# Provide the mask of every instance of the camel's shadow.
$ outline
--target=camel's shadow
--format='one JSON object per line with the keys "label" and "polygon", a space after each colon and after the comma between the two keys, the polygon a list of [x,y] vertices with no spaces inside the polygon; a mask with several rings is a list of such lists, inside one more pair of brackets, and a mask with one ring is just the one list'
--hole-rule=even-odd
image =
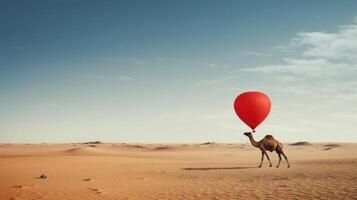
{"label": "camel's shadow", "polygon": [[189,167],[191,168],[182,168],[182,170],[227,170],[242,169],[249,169],[258,168],[256,167],[205,167],[197,168],[193,168]]}

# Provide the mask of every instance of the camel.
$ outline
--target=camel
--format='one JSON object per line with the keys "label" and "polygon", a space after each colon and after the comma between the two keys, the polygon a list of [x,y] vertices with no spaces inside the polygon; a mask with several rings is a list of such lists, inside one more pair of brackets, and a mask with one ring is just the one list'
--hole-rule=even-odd
{"label": "camel", "polygon": [[261,162],[259,166],[258,165],[259,169],[262,165],[264,157],[265,154],[270,164],[269,168],[270,167],[272,167],[272,164],[268,155],[266,152],[267,150],[271,152],[276,151],[279,157],[279,162],[277,166],[276,165],[277,169],[280,165],[281,159],[281,154],[283,155],[288,165],[287,167],[290,168],[290,165],[286,155],[284,154],[283,149],[283,145],[278,141],[271,135],[267,135],[261,140],[257,142],[258,141],[255,141],[251,132],[246,132],[243,134],[249,138],[252,145],[260,149],[262,153]]}

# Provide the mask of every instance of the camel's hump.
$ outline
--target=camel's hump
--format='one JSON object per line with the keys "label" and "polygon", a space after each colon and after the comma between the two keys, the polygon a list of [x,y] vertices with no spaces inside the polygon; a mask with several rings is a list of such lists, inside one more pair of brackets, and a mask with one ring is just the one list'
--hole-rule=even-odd
{"label": "camel's hump", "polygon": [[265,138],[268,139],[274,139],[272,135],[266,135]]}

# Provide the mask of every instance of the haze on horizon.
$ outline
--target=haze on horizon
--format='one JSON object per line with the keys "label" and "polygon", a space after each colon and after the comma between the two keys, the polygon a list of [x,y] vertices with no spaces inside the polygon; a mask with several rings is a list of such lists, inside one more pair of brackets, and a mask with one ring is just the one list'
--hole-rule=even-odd
{"label": "haze on horizon", "polygon": [[241,133],[250,130],[236,116],[233,109],[233,101],[239,93],[250,90],[262,91],[272,99],[272,109],[270,115],[257,129],[256,137],[260,138],[269,133],[283,142],[305,141],[314,142],[357,142],[357,64],[357,1],[288,1],[106,1],[1,1],[0,7],[0,142],[77,142],[95,140],[111,142],[172,143],[190,143],[211,141],[232,143],[248,141]]}

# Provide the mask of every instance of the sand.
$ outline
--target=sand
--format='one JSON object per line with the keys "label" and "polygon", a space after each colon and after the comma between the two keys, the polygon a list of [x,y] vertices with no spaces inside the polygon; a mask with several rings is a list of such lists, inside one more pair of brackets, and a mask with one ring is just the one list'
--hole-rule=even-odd
{"label": "sand", "polygon": [[[0,200],[58,199],[62,200],[115,199],[264,199],[357,199],[357,144],[322,144],[294,145],[284,144],[284,149],[291,163],[291,168],[287,168],[286,162],[282,161],[280,168],[269,168],[266,159],[262,168],[258,168],[261,152],[249,144],[149,144],[97,144],[0,144]],[[276,153],[269,153],[274,166],[278,163]],[[47,178],[39,178],[43,174]]]}

